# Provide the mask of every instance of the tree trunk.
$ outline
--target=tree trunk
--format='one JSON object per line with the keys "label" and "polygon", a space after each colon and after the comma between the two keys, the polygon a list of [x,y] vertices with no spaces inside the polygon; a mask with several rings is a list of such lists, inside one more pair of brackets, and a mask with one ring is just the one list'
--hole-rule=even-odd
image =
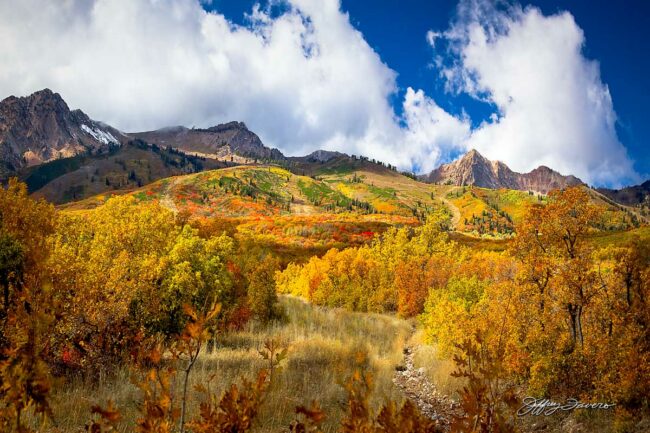
{"label": "tree trunk", "polygon": [[570,303],[566,305],[569,314],[570,322],[570,329],[573,345],[575,347],[579,341],[582,346],[583,340],[581,320],[582,306],[580,305]]}
{"label": "tree trunk", "polygon": [[578,305],[576,306],[577,310],[576,321],[577,327],[576,331],[577,335],[577,339],[581,345],[581,349],[584,345],[584,339],[582,325],[582,305]]}
{"label": "tree trunk", "polygon": [[185,372],[183,387],[183,391],[182,404],[180,420],[179,425],[179,429],[180,433],[184,433],[185,421],[186,406],[187,396],[187,389],[188,385],[191,366],[184,371]]}

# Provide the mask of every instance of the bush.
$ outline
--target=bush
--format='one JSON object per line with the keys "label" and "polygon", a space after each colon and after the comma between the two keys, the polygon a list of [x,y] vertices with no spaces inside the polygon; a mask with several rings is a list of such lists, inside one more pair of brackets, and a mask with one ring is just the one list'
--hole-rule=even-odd
{"label": "bush", "polygon": [[274,320],[283,319],[284,313],[279,305],[275,285],[275,274],[279,267],[279,261],[268,254],[256,267],[252,269],[249,276],[248,295],[248,301],[252,314],[256,318],[262,323],[267,324]]}

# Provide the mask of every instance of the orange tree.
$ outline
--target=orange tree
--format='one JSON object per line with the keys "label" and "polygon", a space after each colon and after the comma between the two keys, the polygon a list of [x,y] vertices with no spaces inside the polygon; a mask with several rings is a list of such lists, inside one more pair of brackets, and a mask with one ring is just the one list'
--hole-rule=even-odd
{"label": "orange tree", "polygon": [[447,242],[448,216],[441,214],[432,214],[423,226],[413,229],[409,227],[391,228],[376,238],[371,245],[340,250],[331,248],[323,257],[312,257],[305,265],[289,264],[285,270],[277,275],[276,282],[279,291],[305,297],[316,304],[346,308],[357,311],[390,312],[398,311],[402,316],[411,316],[421,312],[427,292],[432,284],[447,278],[445,269],[436,269],[437,265],[445,262],[454,252],[456,245],[452,242]]}
{"label": "orange tree", "polygon": [[635,406],[646,404],[649,378],[647,364],[650,348],[648,344],[647,284],[643,278],[648,272],[648,253],[639,244],[596,251],[586,239],[598,222],[597,208],[590,202],[587,192],[581,188],[571,188],[552,192],[546,206],[533,206],[518,227],[518,236],[513,245],[512,252],[520,264],[516,288],[522,308],[517,312],[520,348],[528,353],[531,390],[541,393],[582,395],[587,399],[598,395]]}

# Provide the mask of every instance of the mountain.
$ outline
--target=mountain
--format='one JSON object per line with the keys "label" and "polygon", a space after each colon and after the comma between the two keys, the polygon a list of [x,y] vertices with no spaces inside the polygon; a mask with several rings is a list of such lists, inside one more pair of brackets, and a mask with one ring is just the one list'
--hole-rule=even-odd
{"label": "mountain", "polygon": [[125,134],[110,126],[91,119],[82,110],[71,110],[61,96],[45,88],[26,97],[10,96],[0,102],[0,183],[12,176],[17,176],[26,182],[30,191],[55,203],[77,200],[108,191],[133,189],[161,178],[257,161],[287,161],[279,150],[266,147],[257,135],[249,130],[243,122],[231,122],[204,129],[189,129],[181,126],[140,133]]}
{"label": "mountain", "polygon": [[204,129],[189,129],[183,126],[169,127],[153,131],[132,133],[128,135],[144,140],[150,143],[176,148],[184,152],[220,159],[228,159],[237,156],[247,159],[254,159],[271,161],[282,161],[286,159],[279,150],[266,147],[255,133],[249,130],[243,122],[234,121]]}
{"label": "mountain", "polygon": [[[285,157],[279,150],[266,147],[261,139],[242,122],[230,122],[206,128],[169,127],[152,131],[125,134],[110,126],[92,119],[80,110],[71,110],[61,96],[47,88],[26,97],[10,96],[0,102],[0,182],[11,176],[17,175],[28,183],[30,190],[58,203],[82,198],[116,189],[132,189],[161,178],[232,165],[265,162],[274,162],[298,175],[320,178],[330,176],[341,176],[341,188],[361,189],[359,173],[363,172],[399,183],[404,179],[393,166],[363,157],[322,150],[300,157]],[[564,176],[545,166],[523,174],[515,172],[502,162],[489,160],[473,149],[457,161],[442,165],[428,175],[420,176],[418,180],[441,185],[473,185],[494,189],[502,188],[546,193],[552,189],[583,184],[575,176]],[[638,202],[648,189],[647,183],[634,189],[600,192],[618,202]],[[396,203],[389,205],[378,202],[378,208],[394,207]],[[361,194],[359,198],[376,200],[374,196]]]}
{"label": "mountain", "polygon": [[497,189],[501,188],[519,190],[530,190],[546,194],[553,189],[584,184],[581,180],[571,175],[565,176],[545,166],[541,166],[528,173],[518,173],[511,170],[507,165],[500,161],[490,161],[475,150],[471,150],[461,158],[448,164],[443,164],[429,174],[419,177],[425,182],[458,186],[473,185],[486,188]]}
{"label": "mountain", "polygon": [[257,135],[251,131],[241,122],[231,122],[204,129],[189,129],[182,126],[164,128],[153,131],[125,134],[110,126],[91,119],[82,110],[71,110],[61,96],[47,88],[25,97],[10,96],[0,102],[0,181],[26,168],[59,159],[72,157],[83,154],[94,155],[105,153],[112,147],[122,145],[136,138],[158,146],[175,148],[187,154],[242,163],[252,162],[256,160],[273,161],[283,161],[287,158],[278,150],[266,147]]}
{"label": "mountain", "polygon": [[[327,166],[321,171],[303,174],[274,165],[240,165],[167,179],[162,179],[129,192],[141,200],[159,200],[176,211],[186,211],[190,214],[215,217],[286,216],[293,215],[314,217],[330,214],[338,214],[342,220],[361,215],[367,216],[369,220],[415,224],[425,211],[436,205],[432,197],[432,186],[401,175],[387,169],[379,170],[368,162],[356,160],[354,165],[346,164],[342,158],[336,166]],[[67,208],[82,209],[103,204],[103,198],[92,198],[69,204]],[[310,167],[321,167],[319,162]]]}
{"label": "mountain", "polygon": [[0,178],[5,178],[25,168],[61,158],[70,157],[85,153],[94,154],[106,151],[112,146],[118,146],[128,138],[115,129],[91,119],[82,110],[71,110],[59,94],[45,88],[26,97],[10,96],[0,102]]}
{"label": "mountain", "polygon": [[598,188],[597,191],[618,203],[630,206],[641,205],[650,205],[650,179],[641,184],[623,188],[618,190],[614,189]]}

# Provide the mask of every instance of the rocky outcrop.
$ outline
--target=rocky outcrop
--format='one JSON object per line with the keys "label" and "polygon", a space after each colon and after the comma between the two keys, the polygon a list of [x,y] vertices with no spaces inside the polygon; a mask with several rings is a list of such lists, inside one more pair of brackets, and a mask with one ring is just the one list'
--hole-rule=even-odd
{"label": "rocky outcrop", "polygon": [[426,375],[423,368],[415,369],[413,357],[416,349],[407,346],[403,351],[404,355],[404,365],[398,367],[393,378],[393,382],[412,403],[416,405],[422,414],[435,421],[443,430],[448,430],[451,420],[456,416],[462,415],[459,404],[448,396],[440,393]]}
{"label": "rocky outcrop", "polygon": [[551,190],[565,188],[571,186],[576,186],[584,184],[580,179],[572,175],[564,176],[548,167],[544,166],[541,166],[528,173],[519,175],[519,187],[516,189],[537,191],[545,193]]}
{"label": "rocky outcrop", "polygon": [[11,175],[24,168],[61,158],[69,157],[84,153],[99,153],[126,140],[125,136],[115,129],[91,119],[81,110],[70,110],[60,95],[48,89],[44,89],[26,97],[18,97],[12,96],[0,101],[0,177]]}
{"label": "rocky outcrop", "polygon": [[461,158],[451,163],[442,165],[427,175],[421,176],[420,179],[426,182],[461,186],[466,185],[473,185],[486,188],[497,189],[501,188],[521,190],[529,190],[547,194],[550,190],[584,184],[581,180],[573,176],[565,176],[545,166],[541,166],[528,173],[518,173],[511,170],[507,165],[500,161],[490,161],[475,150],[471,150]]}
{"label": "rocky outcrop", "polygon": [[339,157],[349,158],[349,156],[343,153],[335,151],[317,150],[306,156],[299,158],[307,162],[317,162],[324,163],[329,161],[335,158],[341,158]]}

